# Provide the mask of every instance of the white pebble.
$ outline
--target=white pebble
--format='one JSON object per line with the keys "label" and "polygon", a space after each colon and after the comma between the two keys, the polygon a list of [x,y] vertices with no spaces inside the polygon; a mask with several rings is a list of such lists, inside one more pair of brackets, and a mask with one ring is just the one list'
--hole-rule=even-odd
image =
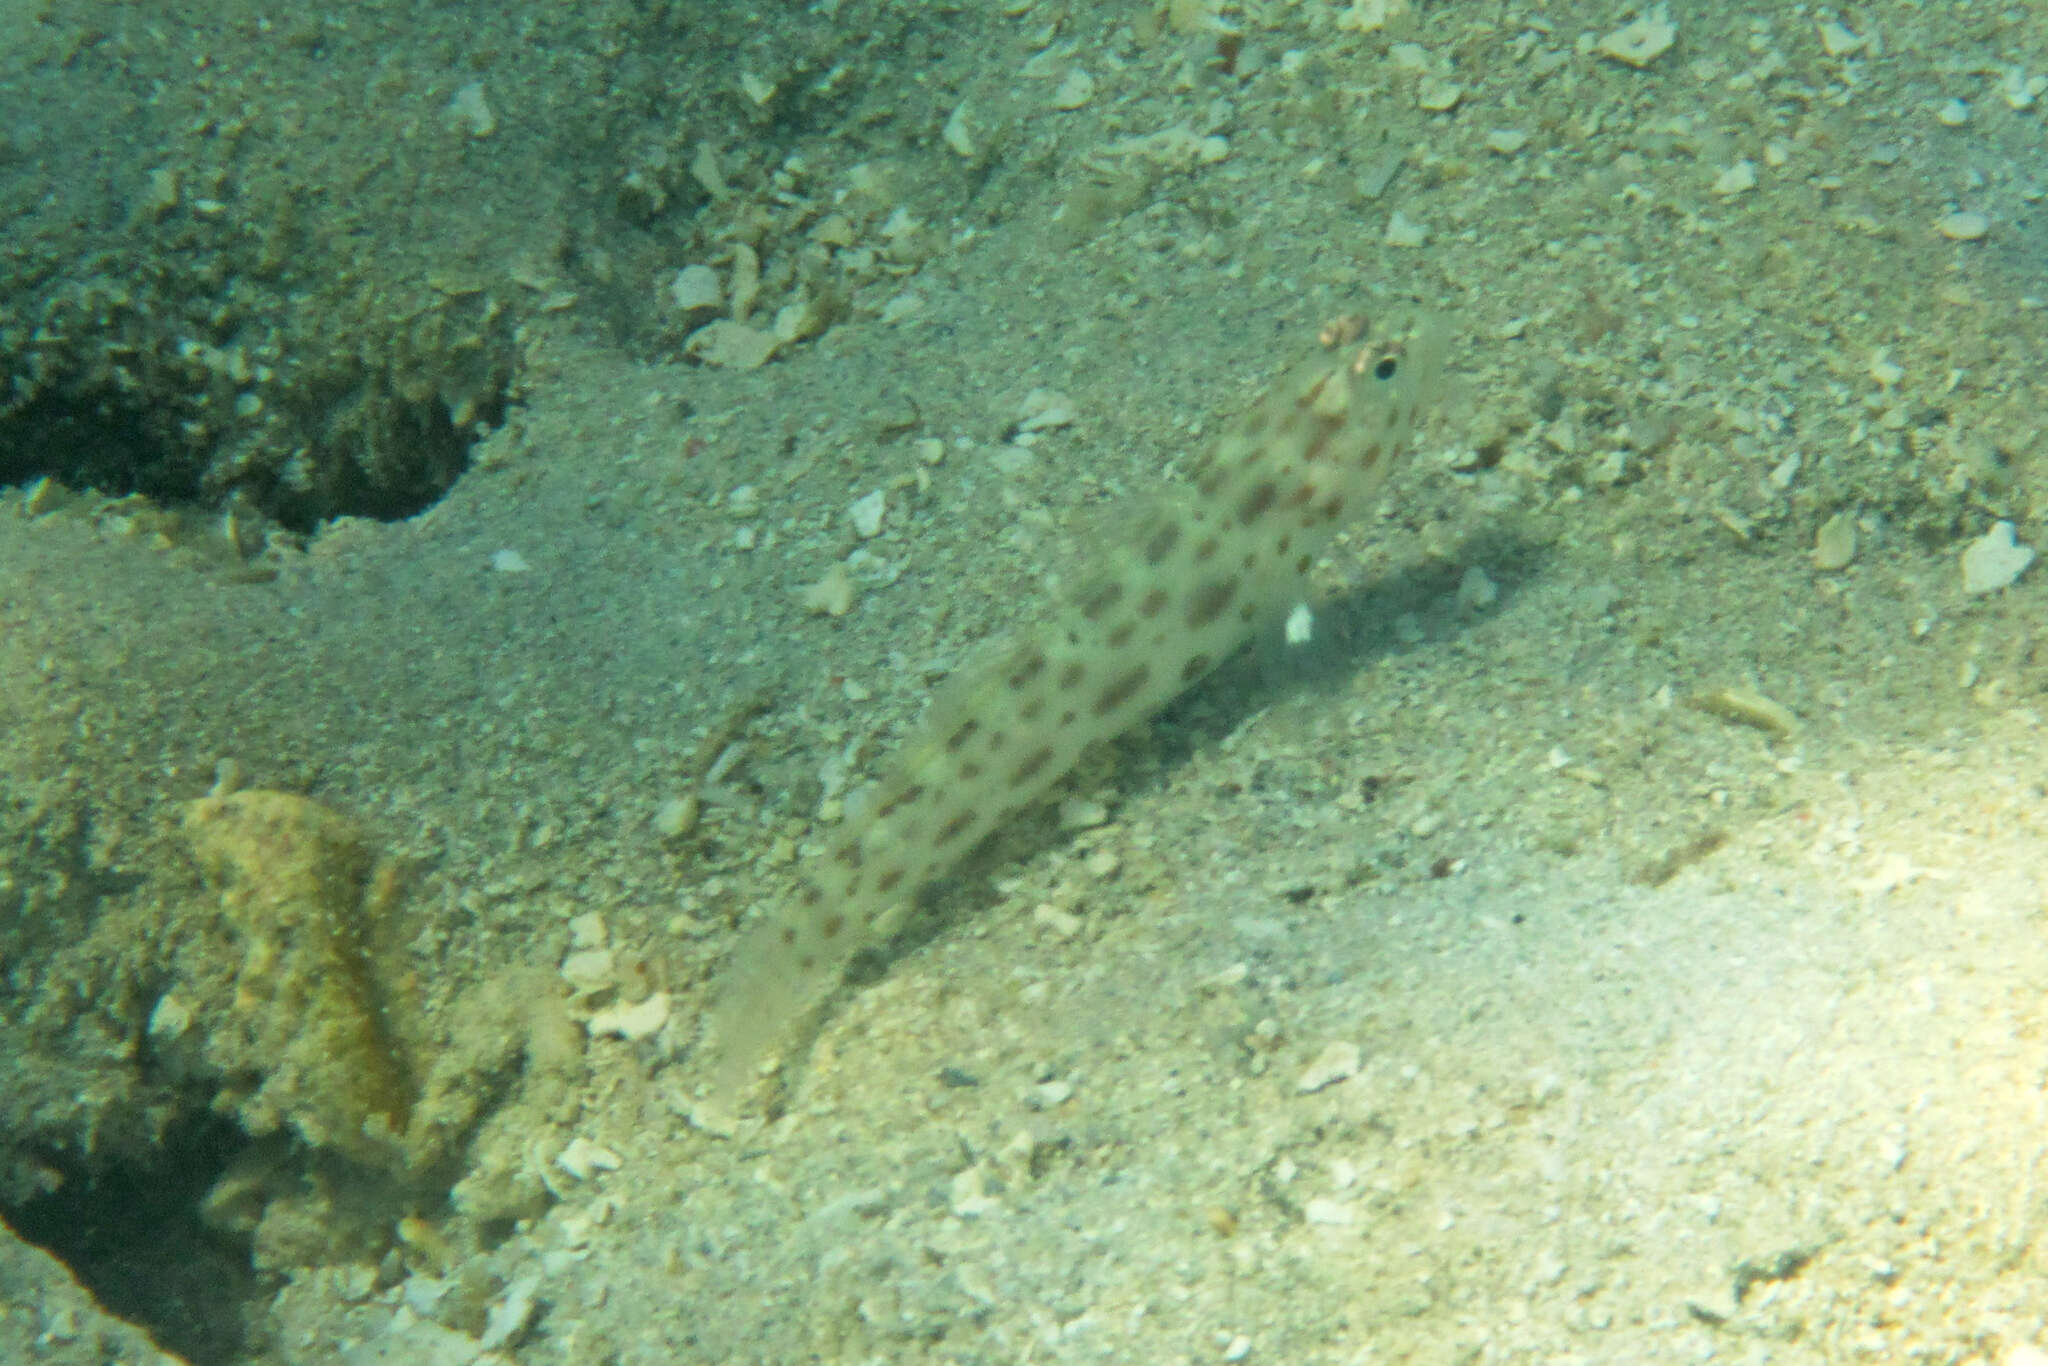
{"label": "white pebble", "polygon": [[492,554],[490,563],[493,570],[500,573],[521,573],[528,572],[531,566],[517,550],[508,548],[498,550]]}
{"label": "white pebble", "polygon": [[1969,123],[1970,113],[1968,105],[1959,99],[1951,98],[1937,107],[1936,116],[1938,122],[1947,127],[1960,127]]}
{"label": "white pebble", "polygon": [[1349,1226],[1355,1222],[1355,1212],[1352,1206],[1346,1202],[1326,1197],[1315,1197],[1304,1203],[1303,1210],[1304,1221],[1310,1224],[1335,1227]]}
{"label": "white pebble", "polygon": [[667,992],[656,992],[636,1004],[616,1006],[593,1013],[586,1022],[586,1030],[591,1037],[615,1036],[628,1042],[636,1042],[652,1037],[666,1024],[670,1014],[671,1000]]}
{"label": "white pebble", "polygon": [[1420,247],[1426,242],[1428,233],[1427,226],[1412,219],[1397,209],[1391,216],[1383,239],[1387,245],[1399,247]]}
{"label": "white pebble", "polygon": [[1753,161],[1745,158],[1726,168],[1713,183],[1712,189],[1715,194],[1730,197],[1747,192],[1755,188],[1758,181],[1756,165]]}
{"label": "white pebble", "polygon": [[699,818],[700,803],[695,793],[687,793],[664,800],[654,814],[652,825],[659,837],[669,840],[681,839],[694,829]]}
{"label": "white pebble", "polygon": [[1823,49],[1830,58],[1840,58],[1853,55],[1865,48],[1868,41],[1867,37],[1855,33],[1836,21],[1830,20],[1819,25],[1819,34]]}
{"label": "white pebble", "polygon": [[2016,543],[2014,525],[2009,521],[1999,521],[1983,536],[1966,547],[1961,558],[1965,591],[1973,596],[1993,592],[2011,585],[2036,558],[2035,549]]}
{"label": "white pebble", "polygon": [[1308,643],[1313,639],[1314,617],[1312,609],[1305,603],[1296,603],[1290,611],[1284,626],[1283,638],[1287,645],[1297,647]]}
{"label": "white pebble", "polygon": [[718,308],[723,300],[723,291],[716,271],[707,265],[693,264],[679,270],[669,284],[669,295],[674,306],[683,312]]}
{"label": "white pebble", "polygon": [[537,1310],[536,1293],[542,1280],[538,1274],[528,1274],[515,1281],[507,1289],[503,1297],[488,1308],[484,1329],[475,1345],[486,1353],[495,1353],[501,1348],[513,1346],[523,1337],[533,1322]]}
{"label": "white pebble", "polygon": [[147,1032],[151,1037],[161,1039],[175,1039],[183,1035],[190,1027],[194,1018],[194,1012],[189,1004],[175,994],[167,993],[155,1004],[147,1023]]}
{"label": "white pebble", "polygon": [[884,492],[878,489],[853,503],[849,509],[849,517],[856,534],[863,539],[868,539],[878,534],[881,529],[886,509],[886,498]]}
{"label": "white pebble", "polygon": [[1677,30],[1660,7],[1659,9],[1607,34],[1599,40],[1595,49],[1599,54],[1639,69],[1646,67],[1671,48],[1677,35]]}
{"label": "white pebble", "polygon": [[843,562],[833,565],[819,581],[800,590],[799,601],[809,612],[836,617],[844,617],[853,607],[858,591],[849,571]]}
{"label": "white pebble", "polygon": [[615,1152],[580,1135],[573,1139],[554,1159],[555,1165],[575,1180],[586,1181],[599,1172],[618,1171],[622,1165],[622,1158]]}
{"label": "white pebble", "polygon": [[1075,420],[1076,410],[1071,400],[1059,392],[1043,388],[1034,388],[1026,396],[1021,407],[1017,428],[1019,433],[1030,433],[1069,425]]}
{"label": "white pebble", "polygon": [[942,141],[953,153],[966,160],[974,160],[978,150],[974,141],[968,115],[968,106],[964,102],[954,110],[941,130]]}
{"label": "white pebble", "polygon": [[1984,214],[1973,212],[1955,212],[1943,216],[1935,225],[1942,236],[1957,241],[1977,241],[1988,233],[1989,221]]}
{"label": "white pebble", "polygon": [[1418,87],[1417,102],[1420,108],[1429,112],[1446,112],[1454,108],[1462,98],[1462,86],[1440,76],[1430,75],[1423,78]]}
{"label": "white pebble", "polygon": [[1095,91],[1095,81],[1087,71],[1077,67],[1071,70],[1054,92],[1050,101],[1053,108],[1064,111],[1077,109],[1087,104],[1092,98]]}
{"label": "white pebble", "polygon": [[578,994],[591,995],[616,985],[616,957],[610,949],[602,947],[577,948],[566,955],[559,969],[561,976]]}

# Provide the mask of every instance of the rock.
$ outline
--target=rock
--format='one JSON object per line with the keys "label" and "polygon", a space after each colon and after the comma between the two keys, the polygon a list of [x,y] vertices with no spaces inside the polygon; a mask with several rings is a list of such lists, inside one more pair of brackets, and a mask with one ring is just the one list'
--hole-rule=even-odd
{"label": "rock", "polygon": [[1595,49],[1599,54],[1639,69],[1647,67],[1672,47],[1678,31],[1661,8],[1601,37]]}
{"label": "rock", "polygon": [[1966,547],[1961,557],[1965,591],[1973,596],[1997,591],[2012,584],[2036,558],[2035,549],[2016,543],[2014,524],[2008,521],[1999,521],[1983,536]]}
{"label": "rock", "polygon": [[288,1127],[310,1144],[337,1150],[373,1165],[390,1165],[419,1090],[407,1043],[391,1026],[404,1011],[400,964],[385,961],[377,921],[391,912],[392,891],[374,850],[355,823],[311,799],[281,791],[249,790],[201,799],[186,806],[182,829],[232,931],[235,961],[190,960],[185,987],[201,1027],[190,1031],[223,1077],[255,1077],[254,1089],[243,1092],[233,1113],[253,1135]]}
{"label": "rock", "polygon": [[774,355],[779,343],[773,335],[742,323],[726,320],[717,320],[691,333],[684,343],[684,352],[706,364],[720,368],[743,369],[758,368]]}
{"label": "rock", "polygon": [[1333,1041],[1327,1045],[1297,1079],[1296,1090],[1302,1094],[1314,1093],[1355,1075],[1362,1061],[1362,1052],[1356,1044],[1343,1041]]}

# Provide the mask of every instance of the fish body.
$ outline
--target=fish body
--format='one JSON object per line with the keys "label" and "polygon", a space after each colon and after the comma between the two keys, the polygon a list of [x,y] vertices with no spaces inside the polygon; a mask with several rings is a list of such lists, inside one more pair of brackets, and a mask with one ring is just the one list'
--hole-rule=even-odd
{"label": "fish body", "polygon": [[764,1060],[829,992],[854,952],[887,939],[918,889],[946,872],[1001,822],[1039,801],[1091,744],[1112,739],[1208,674],[1278,608],[1299,599],[1310,566],[1342,525],[1367,511],[1440,386],[1444,347],[1440,334],[1426,326],[1395,337],[1367,338],[1362,321],[1325,327],[1319,352],[1286,372],[1255,406],[1225,426],[1179,485],[1139,502],[1111,523],[1114,533],[1036,621],[948,681],[878,783],[856,803],[788,901],[744,934],[711,1019],[715,1104],[728,1108],[760,1073]]}

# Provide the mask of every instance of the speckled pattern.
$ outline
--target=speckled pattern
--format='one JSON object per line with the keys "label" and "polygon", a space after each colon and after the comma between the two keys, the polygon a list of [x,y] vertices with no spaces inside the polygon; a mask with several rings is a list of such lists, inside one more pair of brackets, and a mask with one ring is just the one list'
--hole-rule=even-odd
{"label": "speckled pattern", "polygon": [[941,693],[923,726],[785,906],[756,926],[739,948],[712,1024],[719,1104],[730,1105],[790,1024],[819,998],[855,951],[892,933],[906,900],[1010,816],[1041,798],[1091,744],[1111,738],[1207,674],[1298,588],[1335,530],[1365,507],[1407,445],[1442,376],[1443,340],[1434,330],[1362,340],[1363,320],[1348,319],[1323,329],[1324,350],[1287,372],[1255,406],[1227,426],[1193,468],[1191,481],[1112,520],[1120,533],[1040,621],[989,654]]}

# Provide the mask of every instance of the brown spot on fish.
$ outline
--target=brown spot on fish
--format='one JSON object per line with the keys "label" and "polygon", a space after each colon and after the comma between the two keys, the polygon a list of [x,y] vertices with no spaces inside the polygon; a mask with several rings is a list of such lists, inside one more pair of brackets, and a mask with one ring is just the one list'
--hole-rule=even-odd
{"label": "brown spot on fish", "polygon": [[1141,690],[1150,676],[1150,667],[1141,664],[1123,674],[1110,684],[1096,700],[1092,709],[1094,716],[1105,716],[1127,702]]}
{"label": "brown spot on fish", "polygon": [[1225,578],[1204,583],[1196,592],[1191,600],[1186,619],[1187,625],[1192,629],[1200,629],[1215,621],[1225,610],[1240,587],[1236,578]]}

